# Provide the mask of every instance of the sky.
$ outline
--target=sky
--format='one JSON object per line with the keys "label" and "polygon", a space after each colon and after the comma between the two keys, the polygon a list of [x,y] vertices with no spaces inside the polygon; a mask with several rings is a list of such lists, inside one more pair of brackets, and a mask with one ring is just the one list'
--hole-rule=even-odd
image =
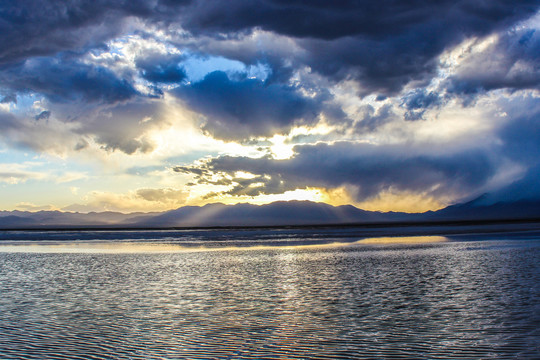
{"label": "sky", "polygon": [[499,0],[436,1],[210,0],[114,0],[100,1],[5,0],[0,3],[0,210],[33,210],[151,212],[216,202],[263,204],[278,200],[312,200],[336,205],[351,204],[367,210],[422,212],[473,199],[485,193],[500,194],[499,200],[540,197],[540,5],[539,1]]}

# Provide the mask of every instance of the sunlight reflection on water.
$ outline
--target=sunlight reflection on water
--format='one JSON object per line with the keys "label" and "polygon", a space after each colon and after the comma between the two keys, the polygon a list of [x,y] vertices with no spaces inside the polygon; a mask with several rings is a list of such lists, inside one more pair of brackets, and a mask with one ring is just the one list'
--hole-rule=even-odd
{"label": "sunlight reflection on water", "polygon": [[115,242],[105,241],[86,241],[26,242],[0,242],[0,252],[15,253],[110,253],[114,254],[131,253],[158,253],[183,252],[228,251],[268,250],[313,249],[320,249],[338,247],[348,247],[358,245],[378,245],[417,244],[441,242],[448,241],[447,237],[439,236],[414,236],[410,237],[386,237],[368,238],[355,241],[345,242],[337,242],[310,244],[288,245],[255,245],[233,246],[223,243],[222,246],[186,246],[181,244],[159,243],[148,243],[141,241],[136,242],[124,241]]}

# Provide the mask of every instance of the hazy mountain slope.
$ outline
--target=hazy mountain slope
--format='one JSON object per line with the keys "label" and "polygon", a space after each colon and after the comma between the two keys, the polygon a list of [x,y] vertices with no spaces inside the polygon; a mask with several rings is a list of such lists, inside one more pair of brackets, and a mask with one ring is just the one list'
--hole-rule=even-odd
{"label": "hazy mountain slope", "polygon": [[49,227],[105,226],[120,224],[127,221],[131,223],[157,215],[159,213],[135,213],[127,214],[115,212],[104,212],[98,213],[94,212],[88,213],[79,213],[55,211],[40,211],[36,212],[18,211],[0,211],[0,228]]}
{"label": "hazy mountain slope", "polygon": [[245,226],[262,225],[268,226],[275,225],[306,225],[350,223],[361,222],[374,222],[403,220],[411,218],[411,214],[395,213],[385,213],[365,211],[351,206],[341,206],[335,207],[327,204],[304,201],[281,201],[259,206],[248,204],[225,205],[221,204],[209,204],[202,207],[185,207],[170,211],[147,220],[136,223],[137,226],[157,227],[186,226]]}
{"label": "hazy mountain slope", "polygon": [[528,200],[512,201],[498,202],[493,204],[484,205],[486,197],[482,196],[474,200],[464,204],[453,205],[423,217],[427,220],[481,220],[524,219],[540,219],[540,201]]}
{"label": "hazy mountain slope", "polygon": [[24,228],[39,225],[37,221],[31,218],[22,216],[10,215],[0,216],[0,228]]}

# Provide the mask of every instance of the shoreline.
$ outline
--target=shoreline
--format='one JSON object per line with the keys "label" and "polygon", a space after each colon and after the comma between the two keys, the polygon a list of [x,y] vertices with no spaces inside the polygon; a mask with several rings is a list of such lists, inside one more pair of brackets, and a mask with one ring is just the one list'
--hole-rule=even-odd
{"label": "shoreline", "polygon": [[[226,231],[239,232],[262,231],[282,231],[301,232],[307,230],[326,231],[335,235],[347,237],[354,236],[362,237],[379,236],[419,236],[442,235],[487,235],[516,233],[523,234],[530,232],[540,232],[540,219],[509,219],[507,220],[485,220],[475,221],[471,220],[451,221],[396,222],[374,223],[360,223],[305,225],[278,225],[256,226],[219,226],[197,227],[141,227],[109,226],[49,226],[21,228],[6,228],[0,229],[0,234],[7,234],[15,232],[24,232],[31,233],[40,232],[51,233],[56,232],[60,233],[77,232],[109,232],[113,233],[128,232],[199,232]],[[345,232],[341,234],[334,234],[341,230]]]}

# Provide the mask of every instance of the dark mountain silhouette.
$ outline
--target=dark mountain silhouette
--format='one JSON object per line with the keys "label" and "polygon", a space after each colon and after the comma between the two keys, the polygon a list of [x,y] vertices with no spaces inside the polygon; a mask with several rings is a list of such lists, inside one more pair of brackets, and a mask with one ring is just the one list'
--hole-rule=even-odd
{"label": "dark mountain silhouette", "polygon": [[540,219],[540,202],[534,201],[500,202],[490,205],[483,205],[483,196],[467,203],[450,206],[441,210],[413,214],[394,212],[375,212],[362,210],[350,205],[335,207],[327,204],[304,201],[282,201],[260,206],[245,204],[228,205],[220,204],[211,204],[200,207],[185,207],[170,211],[154,217],[147,218],[132,225],[139,227],[193,227],[216,226],[250,226],[307,225],[401,222],[467,221]]}
{"label": "dark mountain silhouette", "polygon": [[260,206],[248,204],[225,205],[221,204],[210,204],[200,207],[185,207],[166,212],[160,215],[139,222],[134,225],[149,227],[176,227],[183,226],[187,227],[210,226],[260,226],[293,225],[336,224],[364,222],[376,222],[408,220],[413,216],[409,214],[401,213],[386,213],[366,211],[349,205],[336,207],[323,203],[318,203],[307,201],[279,201],[269,204]]}
{"label": "dark mountain silhouette", "polygon": [[77,213],[54,211],[24,212],[18,211],[0,211],[0,229],[31,228],[74,228],[78,227],[141,228],[190,227],[240,226],[270,226],[378,223],[403,223],[471,221],[540,219],[540,201],[534,200],[502,201],[491,203],[492,195],[487,194],[466,203],[449,206],[441,210],[414,214],[394,212],[377,212],[362,210],[350,205],[335,206],[307,201],[281,201],[259,206],[244,203],[233,205],[226,205],[219,203],[202,206],[188,206],[161,213],[137,213],[125,214],[112,212],[94,213]]}

